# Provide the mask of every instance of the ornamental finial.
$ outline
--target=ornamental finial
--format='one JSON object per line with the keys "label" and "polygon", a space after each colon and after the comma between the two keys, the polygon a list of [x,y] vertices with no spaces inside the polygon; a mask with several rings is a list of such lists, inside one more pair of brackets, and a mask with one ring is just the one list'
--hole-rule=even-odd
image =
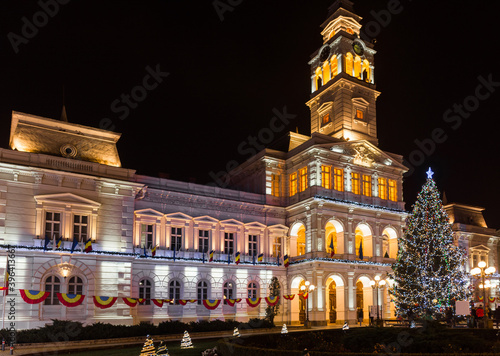
{"label": "ornamental finial", "polygon": [[430,166],[427,172],[426,171],[427,177],[428,179],[432,179],[432,177],[434,173],[431,169]]}

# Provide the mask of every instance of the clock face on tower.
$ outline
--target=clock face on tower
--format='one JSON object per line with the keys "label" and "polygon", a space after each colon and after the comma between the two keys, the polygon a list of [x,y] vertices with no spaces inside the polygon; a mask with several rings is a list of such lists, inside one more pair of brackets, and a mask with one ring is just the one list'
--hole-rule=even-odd
{"label": "clock face on tower", "polygon": [[320,61],[323,62],[327,60],[329,56],[330,52],[330,48],[328,47],[326,47],[321,51],[320,56]]}
{"label": "clock face on tower", "polygon": [[358,42],[353,42],[353,49],[356,54],[362,56],[364,52],[364,48],[362,44]]}

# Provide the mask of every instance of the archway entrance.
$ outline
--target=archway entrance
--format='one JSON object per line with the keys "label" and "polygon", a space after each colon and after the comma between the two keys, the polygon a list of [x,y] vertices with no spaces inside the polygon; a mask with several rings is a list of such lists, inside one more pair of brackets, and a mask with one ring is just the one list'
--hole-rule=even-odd
{"label": "archway entrance", "polygon": [[[299,323],[304,324],[306,319],[306,301],[303,295],[299,295]],[[300,291],[302,286],[305,286],[305,282],[306,281],[302,280],[299,285],[299,291]]]}
{"label": "archway entrance", "polygon": [[356,285],[356,320],[358,320],[358,314],[362,309],[363,313],[363,322],[367,322],[369,319],[369,310],[370,306],[374,305],[373,300],[373,292],[372,288],[370,284],[370,278],[366,276],[362,276],[357,279]]}
{"label": "archway entrance", "polygon": [[337,307],[336,294],[336,285],[335,281],[330,282],[329,291],[329,319],[330,323],[336,323],[337,318],[336,305]]}
{"label": "archway entrance", "polygon": [[325,294],[323,298],[325,301],[325,320],[329,323],[342,323],[347,319],[345,313],[346,313],[345,306],[345,295],[344,282],[342,278],[337,274],[333,274],[327,278],[325,285],[324,292]]}
{"label": "archway entrance", "polygon": [[305,281],[303,277],[297,276],[292,279],[290,286],[291,286],[290,292],[296,296],[290,302],[290,318],[289,322],[294,325],[304,324],[305,320],[306,312],[306,303],[305,299],[301,296],[299,296],[301,286],[305,285]]}

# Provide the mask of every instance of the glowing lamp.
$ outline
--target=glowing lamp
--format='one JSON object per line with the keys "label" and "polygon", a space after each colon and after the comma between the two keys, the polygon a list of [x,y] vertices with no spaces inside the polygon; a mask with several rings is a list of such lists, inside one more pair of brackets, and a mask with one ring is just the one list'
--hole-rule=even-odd
{"label": "glowing lamp", "polygon": [[315,287],[314,285],[310,285],[309,289],[311,290],[309,291],[314,291]]}
{"label": "glowing lamp", "polygon": [[379,281],[380,279],[380,275],[379,277],[378,275],[374,277],[375,281]]}
{"label": "glowing lamp", "polygon": [[481,261],[478,263],[478,267],[481,268],[482,268],[486,267],[486,263],[485,261]]}
{"label": "glowing lamp", "polygon": [[495,273],[496,270],[495,267],[491,266],[492,267],[488,267],[485,271],[486,274],[491,274]]}
{"label": "glowing lamp", "polygon": [[382,286],[383,286],[387,283],[385,282],[387,281],[384,280],[380,281],[379,285]]}
{"label": "glowing lamp", "polygon": [[481,273],[481,269],[477,267],[475,268],[470,271],[471,275],[477,275]]}
{"label": "glowing lamp", "polygon": [[373,281],[370,281],[370,285],[373,287],[375,285],[375,281],[371,280]]}

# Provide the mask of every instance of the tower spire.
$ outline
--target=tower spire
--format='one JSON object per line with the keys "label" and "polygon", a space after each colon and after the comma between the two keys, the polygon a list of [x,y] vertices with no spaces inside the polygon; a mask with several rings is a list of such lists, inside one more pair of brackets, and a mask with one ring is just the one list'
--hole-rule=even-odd
{"label": "tower spire", "polygon": [[65,105],[65,88],[63,84],[62,97],[63,97],[62,102],[63,102],[61,114],[60,119],[61,120],[59,121],[68,122],[68,120]]}

